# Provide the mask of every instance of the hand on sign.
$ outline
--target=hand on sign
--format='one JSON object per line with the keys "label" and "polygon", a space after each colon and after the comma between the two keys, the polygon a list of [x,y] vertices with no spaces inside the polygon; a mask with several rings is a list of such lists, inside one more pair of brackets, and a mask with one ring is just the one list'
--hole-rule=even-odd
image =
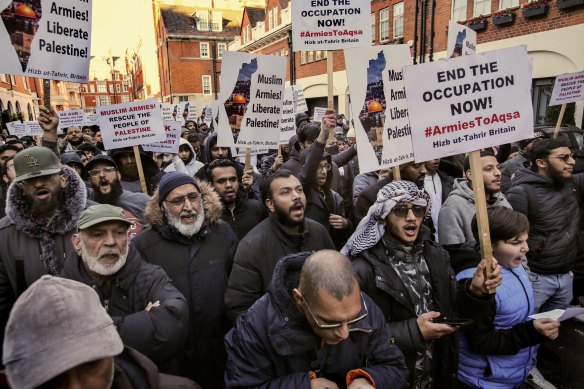
{"label": "hand on sign", "polygon": [[275,172],[278,170],[283,163],[283,157],[282,155],[278,155],[275,160],[272,166],[272,171]]}
{"label": "hand on sign", "polygon": [[317,141],[323,144],[326,144],[328,135],[329,136],[329,131],[333,131],[336,126],[336,113],[334,109],[327,109],[323,117],[321,125],[321,130],[317,139]]}
{"label": "hand on sign", "polygon": [[390,169],[380,169],[378,175],[378,181],[380,181],[386,178],[390,175],[391,171]]}
{"label": "hand on sign", "polygon": [[354,380],[353,380],[349,386],[348,385],[347,389],[374,389],[375,387],[370,382],[370,381],[364,378],[358,378]]}
{"label": "hand on sign", "polygon": [[489,294],[489,290],[497,288],[501,284],[502,280],[501,273],[501,268],[496,259],[493,258],[492,266],[492,270],[490,275],[488,279],[486,277],[486,260],[482,259],[477,268],[474,274],[469,288],[471,293],[476,296],[483,296]]}
{"label": "hand on sign", "polygon": [[161,302],[157,301],[153,303],[151,302],[150,301],[145,309],[146,311],[150,311],[151,309],[155,307],[159,307]]}
{"label": "hand on sign", "polygon": [[333,229],[344,229],[348,226],[348,222],[346,219],[339,215],[334,214],[330,214],[329,219],[329,223]]}
{"label": "hand on sign", "polygon": [[536,319],[533,323],[535,328],[537,332],[551,340],[555,340],[559,336],[559,332],[560,322],[547,318],[543,319]]}
{"label": "hand on sign", "polygon": [[252,186],[254,181],[253,176],[253,170],[254,169],[250,168],[249,169],[245,171],[242,177],[242,186],[244,190],[244,191],[249,192]]}
{"label": "hand on sign", "polygon": [[315,378],[317,379],[313,379],[310,381],[311,385],[311,389],[338,389],[338,387],[335,383],[324,378]]}
{"label": "hand on sign", "polygon": [[59,122],[59,119],[57,114],[52,107],[48,108],[43,106],[39,106],[40,113],[38,119],[39,124],[44,131],[43,136],[43,140],[48,141],[53,141],[53,142],[57,140],[57,130]]}
{"label": "hand on sign", "polygon": [[422,314],[416,320],[422,336],[426,340],[435,340],[440,338],[445,335],[451,334],[457,330],[457,328],[451,327],[447,324],[433,323],[432,319],[439,317],[441,314],[438,312],[433,311]]}

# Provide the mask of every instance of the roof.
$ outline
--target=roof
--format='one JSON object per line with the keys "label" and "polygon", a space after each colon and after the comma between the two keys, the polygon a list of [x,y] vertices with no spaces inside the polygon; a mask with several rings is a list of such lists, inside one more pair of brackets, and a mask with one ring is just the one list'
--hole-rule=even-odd
{"label": "roof", "polygon": [[256,27],[257,23],[265,21],[265,9],[261,8],[245,7],[244,12],[246,12],[250,21],[251,26],[252,28]]}
{"label": "roof", "polygon": [[223,28],[222,32],[214,31],[203,31],[195,29],[195,22],[192,16],[195,12],[208,12],[208,9],[204,8],[181,6],[174,6],[161,4],[160,9],[161,17],[169,36],[178,35],[191,35],[215,37],[232,37],[239,36],[239,32],[241,27],[242,11],[226,9],[213,9],[213,11],[222,12]]}

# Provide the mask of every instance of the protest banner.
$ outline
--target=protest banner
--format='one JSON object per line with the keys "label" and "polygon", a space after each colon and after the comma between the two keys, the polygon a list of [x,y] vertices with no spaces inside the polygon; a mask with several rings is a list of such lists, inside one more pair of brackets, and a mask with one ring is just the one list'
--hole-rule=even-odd
{"label": "protest banner", "polygon": [[[169,103],[162,103],[161,106],[162,116],[163,120],[181,122],[179,123],[184,124],[188,117],[189,113],[190,102],[182,102],[180,103],[171,104]],[[191,120],[197,120],[195,119],[188,119]]]}
{"label": "protest banner", "polygon": [[[399,165],[414,160],[411,139],[411,131],[402,72],[403,67],[411,64],[410,51],[408,45],[387,45],[345,50],[345,62],[347,67],[348,81],[351,95],[353,124],[356,136],[360,172],[370,172]],[[394,178],[398,179],[400,170],[394,169]]]}
{"label": "protest banner", "polygon": [[475,54],[476,48],[477,32],[452,20],[448,24],[447,58],[453,58],[465,55]]}
{"label": "protest banner", "polygon": [[173,105],[169,103],[161,103],[160,108],[161,106],[161,111],[162,119],[166,121],[172,121],[174,120],[172,116],[173,110]]}
{"label": "protest banner", "polygon": [[38,121],[26,121],[22,123],[25,125],[26,129],[26,134],[35,137],[41,136],[45,133],[44,132]]}
{"label": "protest banner", "polygon": [[213,120],[213,110],[211,106],[207,106],[203,108],[202,112],[203,118],[203,122],[207,124],[209,127]]}
{"label": "protest banner", "polygon": [[145,100],[107,106],[102,106],[96,108],[105,150],[165,141],[166,137],[160,110],[159,103],[155,100]]}
{"label": "protest banner", "polygon": [[581,100],[584,100],[584,72],[579,72],[575,73],[565,74],[556,77],[556,78],[549,106],[562,105],[553,136],[554,140],[558,135],[566,108],[567,104]]}
{"label": "protest banner", "polygon": [[346,0],[306,0],[292,2],[292,34],[294,51],[327,50],[337,50],[352,47],[362,47],[371,45],[371,5],[370,1]]}
{"label": "protest banner", "polygon": [[315,107],[313,111],[313,117],[312,121],[314,122],[321,123],[326,112],[328,108],[320,107]]}
{"label": "protest banner", "polygon": [[264,147],[277,147],[280,136],[280,124],[286,76],[286,59],[282,57],[253,54],[238,52],[225,52],[222,63],[220,103],[218,109],[219,116],[218,123],[218,145],[225,147],[240,146],[259,148]]}
{"label": "protest banner", "polygon": [[59,119],[59,129],[65,129],[72,126],[76,126],[81,127],[85,125],[85,114],[83,110],[66,110],[64,111],[57,111]]}
{"label": "protest banner", "polygon": [[90,126],[94,125],[98,125],[98,115],[96,114],[90,114],[86,113],[85,116],[85,125]]}
{"label": "protest banner", "polygon": [[163,121],[164,128],[165,132],[166,140],[159,142],[148,144],[143,145],[143,151],[162,153],[178,153],[179,148],[180,144],[179,140],[180,138],[182,128],[180,123],[176,121]]}
{"label": "protest banner", "polygon": [[302,112],[307,112],[308,110],[308,106],[306,102],[303,91],[301,88],[295,85],[292,85],[291,87],[293,91],[294,106],[295,112],[299,113]]}
{"label": "protest banner", "polygon": [[197,118],[196,107],[196,103],[194,102],[186,102],[183,108],[183,117],[185,120],[197,121],[198,117]]}
{"label": "protest banner", "polygon": [[6,126],[10,134],[10,135],[14,135],[19,137],[19,138],[23,136],[28,135],[26,131],[26,126],[23,122],[19,121],[12,121],[14,122],[10,122],[6,123]]}
{"label": "protest banner", "polygon": [[47,1],[39,0],[13,1],[3,0],[0,9],[0,17],[3,23],[0,27],[0,50],[2,57],[0,64],[0,73],[84,83],[88,81],[90,57],[92,0],[59,0]]}
{"label": "protest banner", "polygon": [[280,122],[280,136],[279,145],[288,144],[290,139],[296,134],[295,118],[295,114],[293,94],[293,89],[290,87],[286,87],[285,89],[283,105],[282,110],[282,116]]}

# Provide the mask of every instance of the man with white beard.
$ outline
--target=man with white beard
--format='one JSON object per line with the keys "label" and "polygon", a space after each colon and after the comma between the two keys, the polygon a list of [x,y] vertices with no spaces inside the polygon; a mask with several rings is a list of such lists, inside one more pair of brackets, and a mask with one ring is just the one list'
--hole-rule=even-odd
{"label": "man with white beard", "polygon": [[208,184],[196,182],[194,178],[187,174],[178,172],[169,172],[162,177],[158,190],[153,196],[146,207],[145,216],[150,228],[143,231],[133,239],[133,244],[145,260],[161,267],[169,274],[178,290],[185,295],[189,305],[190,318],[188,339],[185,346],[184,353],[180,358],[180,375],[189,377],[205,388],[222,388],[224,367],[226,358],[223,339],[230,327],[223,310],[223,300],[228,278],[238,241],[231,227],[221,219],[223,207],[217,193]]}
{"label": "man with white beard", "polygon": [[182,349],[187,332],[188,308],[184,297],[172,284],[170,279],[160,267],[144,262],[138,253],[129,243],[129,228],[131,224],[121,208],[106,204],[99,204],[88,207],[80,216],[77,224],[78,232],[70,238],[76,252],[67,258],[62,276],[89,285],[98,293],[101,302],[112,319],[124,344],[133,348],[144,354],[157,364],[160,370],[165,373],[176,373],[176,358]]}

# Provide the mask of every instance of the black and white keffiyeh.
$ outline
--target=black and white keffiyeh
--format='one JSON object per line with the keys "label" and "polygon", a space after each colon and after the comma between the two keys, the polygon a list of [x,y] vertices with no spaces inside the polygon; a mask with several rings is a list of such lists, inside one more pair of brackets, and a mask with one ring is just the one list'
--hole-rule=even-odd
{"label": "black and white keffiyeh", "polygon": [[376,201],[369,209],[367,214],[361,221],[341,251],[342,255],[355,255],[373,246],[379,242],[385,233],[385,226],[383,222],[396,204],[404,202],[408,202],[418,205],[426,207],[424,219],[428,218],[431,213],[431,201],[429,196],[424,190],[419,188],[413,183],[409,181],[396,181],[389,183],[379,190]]}

